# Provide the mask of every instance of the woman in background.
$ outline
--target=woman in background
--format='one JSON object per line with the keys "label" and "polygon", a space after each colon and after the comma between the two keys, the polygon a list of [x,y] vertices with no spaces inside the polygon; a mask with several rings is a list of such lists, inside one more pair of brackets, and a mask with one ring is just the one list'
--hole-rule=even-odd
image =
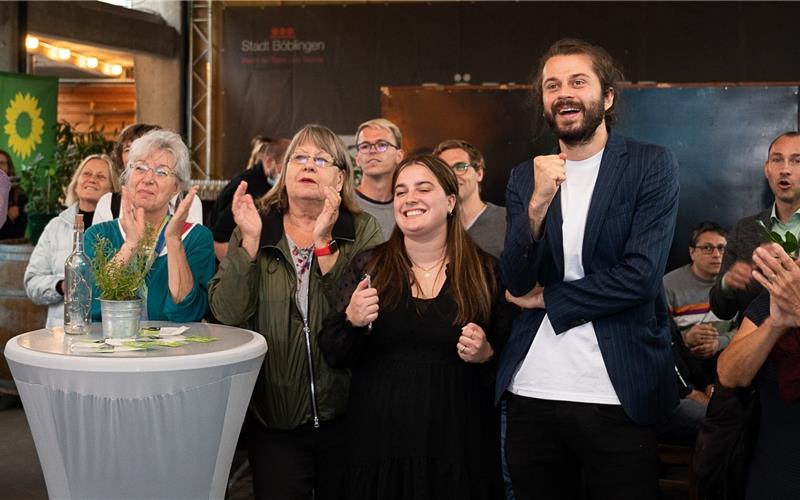
{"label": "woman in background", "polygon": [[[18,186],[12,184],[8,196],[7,215],[7,219],[4,223],[0,223],[0,240],[24,238],[25,230],[27,223],[27,215],[24,210],[28,200],[26,194],[22,192]],[[11,156],[6,152],[0,149],[0,168],[12,182],[16,174]]]}
{"label": "woman in background", "polygon": [[85,158],[77,168],[67,188],[66,201],[67,208],[48,223],[31,255],[24,277],[25,291],[33,303],[48,305],[47,327],[63,325],[63,291],[65,262],[72,250],[72,236],[76,214],[82,214],[84,218],[84,226],[87,230],[92,224],[96,204],[102,195],[119,189],[119,181],[109,156],[95,154]]}

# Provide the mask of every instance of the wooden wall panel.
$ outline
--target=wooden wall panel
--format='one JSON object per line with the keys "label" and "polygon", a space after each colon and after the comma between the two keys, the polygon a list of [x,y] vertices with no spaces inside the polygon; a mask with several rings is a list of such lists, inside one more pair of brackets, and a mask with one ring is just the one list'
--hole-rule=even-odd
{"label": "wooden wall panel", "polygon": [[112,139],[126,126],[136,121],[136,100],[134,83],[109,84],[77,83],[63,83],[59,86],[58,109],[58,121],[66,121],[79,131],[84,132],[91,130],[102,130],[107,138]]}

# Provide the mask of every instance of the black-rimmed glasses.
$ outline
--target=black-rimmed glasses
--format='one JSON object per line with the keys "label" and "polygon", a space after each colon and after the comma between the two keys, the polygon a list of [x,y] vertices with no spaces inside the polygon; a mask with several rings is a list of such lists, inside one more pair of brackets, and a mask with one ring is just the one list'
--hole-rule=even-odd
{"label": "black-rimmed glasses", "polygon": [[726,249],[726,245],[721,244],[717,245],[705,244],[706,245],[694,246],[691,247],[700,250],[702,254],[709,255],[713,254],[714,250],[720,251],[718,252],[723,255]]}
{"label": "black-rimmed glasses", "polygon": [[387,151],[391,147],[396,149],[400,149],[396,146],[386,141],[378,141],[374,143],[366,142],[362,142],[356,145],[357,152],[364,154],[368,154],[374,148],[375,151],[379,153],[383,153]]}

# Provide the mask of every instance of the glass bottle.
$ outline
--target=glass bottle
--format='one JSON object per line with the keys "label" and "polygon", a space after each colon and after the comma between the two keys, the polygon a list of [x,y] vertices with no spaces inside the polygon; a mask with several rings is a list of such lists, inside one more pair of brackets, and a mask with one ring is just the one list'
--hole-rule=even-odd
{"label": "glass bottle", "polygon": [[91,326],[91,314],[92,292],[94,278],[91,263],[84,251],[84,223],[82,214],[76,214],[73,235],[73,250],[67,259],[65,265],[64,296],[64,331],[68,334],[88,334]]}

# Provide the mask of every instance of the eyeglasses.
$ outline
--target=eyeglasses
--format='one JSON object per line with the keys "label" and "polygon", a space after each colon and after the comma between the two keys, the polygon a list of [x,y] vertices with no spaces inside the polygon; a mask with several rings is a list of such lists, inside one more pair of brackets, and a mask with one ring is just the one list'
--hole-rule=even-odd
{"label": "eyeglasses", "polygon": [[455,173],[460,174],[465,172],[469,167],[473,167],[474,169],[474,165],[470,163],[466,162],[459,162],[452,165],[450,165],[450,167]]}
{"label": "eyeglasses", "polygon": [[377,153],[382,153],[386,152],[389,147],[399,149],[398,146],[385,141],[378,141],[374,143],[367,142],[363,142],[356,145],[356,148],[359,153],[366,154],[370,153],[374,149]]}
{"label": "eyeglasses", "polygon": [[174,174],[168,167],[164,166],[155,167],[151,167],[143,162],[137,162],[132,165],[133,171],[134,172],[139,175],[144,176],[149,172],[154,173],[155,177],[159,179],[164,179]]}
{"label": "eyeglasses", "polygon": [[699,246],[692,245],[692,249],[693,248],[700,250],[702,254],[709,255],[713,254],[714,250],[718,250],[720,254],[724,254],[726,247],[727,246],[722,244],[718,245],[707,244]]}
{"label": "eyeglasses", "polygon": [[317,156],[313,157],[309,155],[303,154],[293,154],[290,159],[291,162],[297,165],[304,166],[308,164],[309,160],[313,161],[314,166],[320,168],[325,168],[331,166],[339,167],[334,161],[326,158]]}

